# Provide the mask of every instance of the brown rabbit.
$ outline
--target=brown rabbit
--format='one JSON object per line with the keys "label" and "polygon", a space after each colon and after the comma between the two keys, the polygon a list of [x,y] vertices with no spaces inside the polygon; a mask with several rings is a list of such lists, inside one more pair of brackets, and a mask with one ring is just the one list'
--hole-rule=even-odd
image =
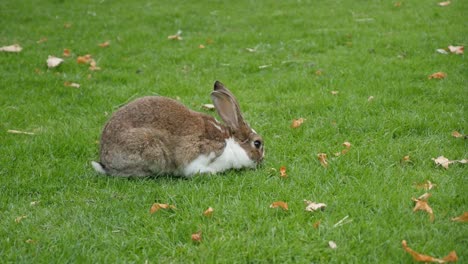
{"label": "brown rabbit", "polygon": [[224,122],[224,126],[211,116],[191,110],[173,99],[156,96],[143,97],[127,104],[114,113],[104,128],[100,144],[100,162],[91,162],[94,169],[100,173],[118,176],[144,176],[164,174],[190,176],[199,173],[215,173],[224,171],[228,169],[253,168],[263,160],[264,154],[263,140],[243,119],[236,97],[220,82],[216,80],[211,97],[217,112]]}

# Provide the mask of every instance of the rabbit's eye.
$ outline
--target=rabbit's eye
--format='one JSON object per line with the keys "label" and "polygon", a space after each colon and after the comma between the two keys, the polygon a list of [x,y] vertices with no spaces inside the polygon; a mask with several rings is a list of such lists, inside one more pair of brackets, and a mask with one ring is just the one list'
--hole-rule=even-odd
{"label": "rabbit's eye", "polygon": [[254,143],[254,145],[257,149],[261,147],[262,146],[262,142],[259,140],[255,140]]}

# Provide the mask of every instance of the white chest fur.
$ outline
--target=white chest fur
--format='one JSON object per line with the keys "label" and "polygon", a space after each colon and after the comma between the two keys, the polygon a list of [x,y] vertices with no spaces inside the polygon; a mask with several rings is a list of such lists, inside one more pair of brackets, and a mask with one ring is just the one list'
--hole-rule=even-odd
{"label": "white chest fur", "polygon": [[224,150],[219,157],[215,157],[215,153],[213,152],[208,155],[202,155],[194,160],[183,169],[183,175],[187,176],[191,176],[197,173],[214,173],[221,172],[228,169],[238,169],[246,167],[255,167],[255,162],[250,159],[245,150],[232,138],[228,138],[230,139],[226,139],[226,145]]}

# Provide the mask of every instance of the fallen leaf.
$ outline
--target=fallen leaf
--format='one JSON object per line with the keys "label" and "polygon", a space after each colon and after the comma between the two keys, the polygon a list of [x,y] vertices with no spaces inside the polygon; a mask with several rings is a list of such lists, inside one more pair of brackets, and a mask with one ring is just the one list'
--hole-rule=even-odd
{"label": "fallen leaf", "polygon": [[36,241],[31,239],[27,239],[25,242],[29,244],[33,244],[37,242]]}
{"label": "fallen leaf", "polygon": [[202,239],[202,233],[203,232],[199,231],[198,232],[191,235],[191,238],[193,242],[200,243]]}
{"label": "fallen leaf", "polygon": [[301,118],[297,119],[293,119],[293,121],[291,125],[292,128],[296,128],[300,127],[304,122],[305,120],[304,118]]}
{"label": "fallen leaf", "polygon": [[402,162],[408,163],[411,162],[410,156],[408,155],[407,155],[402,158]]}
{"label": "fallen leaf", "polygon": [[32,132],[28,132],[16,130],[8,130],[7,133],[18,134],[34,135],[36,134]]}
{"label": "fallen leaf", "polygon": [[65,27],[67,29],[72,27],[72,24],[68,22],[69,23],[65,23],[64,25],[64,29]]}
{"label": "fallen leaf", "polygon": [[447,77],[447,74],[443,72],[438,72],[434,73],[428,76],[428,79],[443,79]]}
{"label": "fallen leaf", "polygon": [[45,37],[42,38],[35,43],[40,44],[46,42],[47,42],[48,39]]}
{"label": "fallen leaf", "polygon": [[458,138],[463,138],[464,136],[460,133],[457,131],[453,131],[452,134],[453,137]]}
{"label": "fallen leaf", "polygon": [[54,56],[50,56],[49,54],[47,61],[47,64],[48,68],[54,68],[60,65],[64,60],[60,58]]}
{"label": "fallen leaf", "polygon": [[80,88],[80,84],[66,81],[65,83],[64,81],[64,86],[76,88]]}
{"label": "fallen leaf", "polygon": [[437,52],[441,54],[445,54],[443,55],[450,54],[444,49],[436,49],[436,53]]}
{"label": "fallen leaf", "polygon": [[319,153],[318,155],[317,153],[318,160],[319,160],[321,165],[326,168],[327,168],[329,164],[328,163],[327,158],[327,154],[323,153]]}
{"label": "fallen leaf", "polygon": [[288,204],[286,202],[280,201],[275,201],[277,202],[273,202],[270,206],[270,208],[277,208],[279,207],[286,211],[288,210]]}
{"label": "fallen leaf", "polygon": [[92,61],[92,56],[89,54],[87,54],[83,56],[78,56],[77,59],[77,63],[80,64],[86,64],[90,63],[91,59]]}
{"label": "fallen leaf", "polygon": [[369,96],[367,100],[369,101],[367,102],[370,102],[374,100],[374,96]]}
{"label": "fallen leaf", "polygon": [[334,95],[338,95],[339,93],[339,91],[331,91],[331,94]]}
{"label": "fallen leaf", "polygon": [[399,2],[395,2],[394,5],[396,7],[401,7],[401,4],[403,3]]}
{"label": "fallen leaf", "polygon": [[252,53],[256,52],[257,51],[256,48],[246,48],[246,50]]}
{"label": "fallen leaf", "polygon": [[19,223],[24,219],[28,217],[25,215],[21,215],[23,216],[19,216],[15,218],[15,222],[18,224]]}
{"label": "fallen leaf", "polygon": [[429,206],[427,201],[428,199],[431,195],[430,193],[426,193],[424,194],[416,199],[417,198],[412,198],[412,200],[416,203],[414,209],[413,207],[413,212],[420,210],[426,211],[429,215],[430,217],[430,221],[433,222],[434,220],[434,214],[432,208]]}
{"label": "fallen leaf", "polygon": [[182,32],[183,31],[179,30],[178,31],[176,34],[168,36],[168,39],[173,40],[182,40],[183,38],[181,36]]}
{"label": "fallen leaf", "polygon": [[161,209],[173,209],[177,208],[173,205],[157,203],[155,203],[151,206],[150,210],[150,214],[153,214]]}
{"label": "fallen leaf", "polygon": [[104,47],[108,47],[110,44],[110,42],[109,41],[105,41],[105,42],[98,44],[98,46],[104,48]]}
{"label": "fallen leaf", "polygon": [[336,249],[337,247],[336,243],[333,241],[329,241],[328,244],[331,249]]}
{"label": "fallen leaf", "polygon": [[442,7],[443,7],[447,6],[451,4],[451,1],[442,1],[444,2],[439,2],[438,5]]}
{"label": "fallen leaf", "polygon": [[320,220],[316,221],[313,225],[314,229],[318,229],[321,223],[321,221]]}
{"label": "fallen leaf", "polygon": [[280,177],[285,178],[289,177],[288,176],[286,172],[286,168],[285,166],[281,166],[279,170],[280,174]]}
{"label": "fallen leaf", "polygon": [[30,206],[35,206],[39,204],[41,202],[39,201],[32,201],[31,203],[30,201]]}
{"label": "fallen leaf", "polygon": [[448,169],[449,165],[453,163],[453,162],[443,156],[439,156],[439,157],[434,159],[433,157],[432,159],[435,163],[436,165],[440,165],[446,169]]}
{"label": "fallen leaf", "polygon": [[210,111],[215,109],[215,106],[212,104],[203,104],[202,107],[203,109],[208,110]]}
{"label": "fallen leaf", "polygon": [[323,211],[326,207],[327,205],[323,203],[318,203],[306,200],[304,200],[304,203],[307,205],[305,209],[307,211],[313,212],[318,210],[322,210]]}
{"label": "fallen leaf", "polygon": [[210,207],[204,211],[203,214],[204,216],[211,217],[214,211],[215,210],[211,207]]}
{"label": "fallen leaf", "polygon": [[345,154],[349,151],[351,147],[351,143],[349,142],[345,142],[344,141],[343,146],[346,148],[342,150],[341,153],[342,154],[344,155]]}
{"label": "fallen leaf", "polygon": [[201,44],[199,44],[199,49],[204,49],[205,47],[205,45]]}
{"label": "fallen leaf", "polygon": [[468,212],[464,212],[461,216],[453,218],[452,217],[452,221],[461,222],[468,222]]}
{"label": "fallen leaf", "polygon": [[402,243],[403,249],[411,255],[415,261],[420,262],[433,262],[440,263],[455,262],[459,259],[458,258],[455,251],[450,252],[447,256],[442,259],[435,258],[431,256],[421,254],[408,247],[407,244],[406,240],[402,240]]}
{"label": "fallen leaf", "polygon": [[89,70],[93,71],[97,71],[102,69],[101,68],[96,66],[98,65],[97,64],[95,60],[93,59],[92,58],[89,64],[90,64]]}
{"label": "fallen leaf", "polygon": [[271,64],[267,65],[262,65],[258,66],[259,69],[263,69],[268,68],[272,66]]}
{"label": "fallen leaf", "polygon": [[323,74],[324,73],[320,70],[316,70],[315,73],[315,75],[319,76]]}
{"label": "fallen leaf", "polygon": [[21,52],[22,48],[19,44],[12,44],[14,45],[0,47],[0,51],[7,52],[14,52],[16,53]]}
{"label": "fallen leaf", "polygon": [[449,51],[452,53],[460,55],[464,54],[464,46],[455,46],[449,45],[451,46],[448,46]]}
{"label": "fallen leaf", "polygon": [[430,190],[437,186],[437,185],[432,183],[431,181],[427,180],[425,183],[419,184],[416,185],[416,188],[421,189]]}
{"label": "fallen leaf", "polygon": [[68,49],[64,49],[63,54],[64,57],[70,57],[71,55],[71,51]]}

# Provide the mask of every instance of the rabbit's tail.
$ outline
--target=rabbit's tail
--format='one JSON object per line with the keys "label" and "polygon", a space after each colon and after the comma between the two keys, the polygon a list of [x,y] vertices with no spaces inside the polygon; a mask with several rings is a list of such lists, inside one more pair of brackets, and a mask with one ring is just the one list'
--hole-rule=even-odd
{"label": "rabbit's tail", "polygon": [[107,174],[107,172],[102,164],[99,162],[92,161],[91,163],[92,167],[96,170],[95,171],[101,174]]}

